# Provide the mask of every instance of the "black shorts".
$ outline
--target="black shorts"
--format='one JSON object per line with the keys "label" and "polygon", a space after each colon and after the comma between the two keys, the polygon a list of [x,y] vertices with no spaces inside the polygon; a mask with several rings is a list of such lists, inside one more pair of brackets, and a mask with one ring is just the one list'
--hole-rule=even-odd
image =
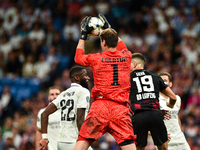
{"label": "black shorts", "polygon": [[162,114],[161,111],[141,111],[131,116],[134,132],[135,135],[137,135],[136,144],[137,147],[144,147],[147,145],[147,141],[148,131],[150,131],[155,145],[160,146],[164,144],[168,139],[167,132],[163,119],[164,119]]}

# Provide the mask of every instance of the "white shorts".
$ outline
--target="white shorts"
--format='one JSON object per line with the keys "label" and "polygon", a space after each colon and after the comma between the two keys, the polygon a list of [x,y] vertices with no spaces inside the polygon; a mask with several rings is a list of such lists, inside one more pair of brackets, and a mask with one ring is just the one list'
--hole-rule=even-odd
{"label": "white shorts", "polygon": [[187,142],[183,143],[177,144],[168,144],[168,150],[191,150]]}
{"label": "white shorts", "polygon": [[[58,150],[73,150],[76,144],[76,142],[58,142]],[[89,150],[93,150],[90,146],[88,149]]]}

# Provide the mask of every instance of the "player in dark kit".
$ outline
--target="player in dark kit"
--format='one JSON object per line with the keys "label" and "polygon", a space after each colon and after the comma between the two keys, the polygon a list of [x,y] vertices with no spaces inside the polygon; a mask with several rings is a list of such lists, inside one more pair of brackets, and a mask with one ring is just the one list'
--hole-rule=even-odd
{"label": "player in dark kit", "polygon": [[136,142],[137,150],[144,150],[146,145],[147,145],[147,141],[148,131],[150,131],[155,145],[157,146],[159,150],[167,150],[167,142],[168,138],[167,135],[167,131],[163,121],[163,116],[159,104],[159,91],[161,91],[170,97],[170,101],[166,105],[172,109],[176,101],[176,96],[167,85],[162,78],[152,71],[144,70],[145,59],[143,55],[139,53],[132,54],[131,69],[131,88],[130,93],[131,109],[134,115],[131,116],[132,120],[133,126],[134,131],[137,136]]}

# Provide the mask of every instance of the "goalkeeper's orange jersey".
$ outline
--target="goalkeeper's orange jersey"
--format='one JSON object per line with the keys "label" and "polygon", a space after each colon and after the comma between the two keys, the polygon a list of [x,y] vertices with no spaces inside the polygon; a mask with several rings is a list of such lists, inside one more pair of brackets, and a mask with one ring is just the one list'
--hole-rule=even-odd
{"label": "goalkeeper's orange jersey", "polygon": [[131,63],[132,55],[130,51],[128,51],[126,45],[122,42],[124,41],[120,41],[117,46],[117,50],[113,52],[109,51],[101,52],[103,53],[90,54],[86,55],[83,50],[79,48],[76,50],[75,61],[77,63],[84,66],[91,66],[93,70],[94,82],[94,86],[91,93],[91,98],[92,96],[94,100],[97,99],[107,99],[120,102],[128,102],[130,90],[130,83]]}

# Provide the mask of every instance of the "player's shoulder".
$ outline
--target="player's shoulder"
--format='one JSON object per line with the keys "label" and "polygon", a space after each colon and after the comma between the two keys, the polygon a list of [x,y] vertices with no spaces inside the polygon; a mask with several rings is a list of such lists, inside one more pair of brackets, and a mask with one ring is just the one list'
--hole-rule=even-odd
{"label": "player's shoulder", "polygon": [[119,52],[123,54],[121,55],[124,56],[131,60],[132,58],[132,54],[129,50],[125,49]]}
{"label": "player's shoulder", "polygon": [[101,57],[102,53],[98,52],[99,53],[92,53],[88,54],[88,58],[91,59],[95,59]]}
{"label": "player's shoulder", "polygon": [[47,107],[40,109],[38,112],[38,116],[39,116],[43,113],[46,108]]}
{"label": "player's shoulder", "polygon": [[79,87],[79,91],[82,93],[85,93],[90,94],[90,92],[87,88],[83,87]]}
{"label": "player's shoulder", "polygon": [[130,54],[131,54],[132,57],[132,53],[127,49],[123,49],[125,50],[120,51],[125,54],[125,53]]}
{"label": "player's shoulder", "polygon": [[73,84],[76,85],[69,88],[65,91],[64,92],[63,94],[70,93],[70,92],[74,92],[75,95],[81,93],[82,94],[83,93],[87,93],[87,94],[91,92],[86,88],[78,84]]}
{"label": "player's shoulder", "polygon": [[176,95],[176,100],[179,105],[181,103],[181,99],[179,95]]}

